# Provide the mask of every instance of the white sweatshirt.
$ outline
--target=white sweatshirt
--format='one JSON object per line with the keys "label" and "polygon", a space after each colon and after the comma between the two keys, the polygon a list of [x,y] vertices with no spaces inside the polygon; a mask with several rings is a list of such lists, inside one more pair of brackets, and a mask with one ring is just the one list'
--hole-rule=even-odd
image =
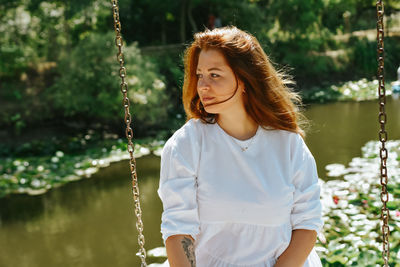
{"label": "white sweatshirt", "polygon": [[[292,230],[297,229],[308,229],[320,232],[323,225],[321,212],[320,191],[316,166],[314,158],[300,135],[292,132],[281,130],[258,128],[255,136],[248,140],[241,141],[230,136],[217,124],[206,124],[197,119],[191,119],[175,133],[166,143],[162,153],[160,179],[158,194],[163,203],[161,230],[164,242],[170,235],[183,234],[191,235],[195,240],[195,254],[198,267],[272,267],[290,243]],[[322,266],[318,256],[313,248],[304,267]],[[167,262],[162,266],[169,266]],[[242,150],[247,145],[248,149]]]}

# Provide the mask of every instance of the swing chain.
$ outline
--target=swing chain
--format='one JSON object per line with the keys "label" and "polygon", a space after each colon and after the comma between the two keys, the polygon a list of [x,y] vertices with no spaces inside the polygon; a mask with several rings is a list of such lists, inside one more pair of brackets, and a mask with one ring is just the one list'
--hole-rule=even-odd
{"label": "swing chain", "polygon": [[130,170],[132,185],[132,192],[134,201],[135,209],[135,214],[137,218],[136,225],[138,232],[138,243],[140,247],[139,251],[136,255],[140,256],[141,262],[141,267],[146,267],[146,252],[144,248],[145,240],[143,233],[142,211],[141,210],[140,203],[138,182],[136,168],[136,161],[134,155],[134,145],[132,142],[133,135],[133,131],[130,125],[131,125],[130,102],[128,96],[128,85],[125,81],[126,73],[126,69],[124,66],[124,55],[122,51],[123,43],[121,32],[121,25],[119,17],[119,13],[118,0],[111,0],[112,4],[112,8],[114,21],[114,27],[116,35],[115,39],[115,43],[118,49],[117,60],[120,64],[119,75],[121,79],[120,89],[123,95],[123,101],[122,101],[125,112],[125,116],[124,118],[126,126],[126,130],[125,133],[128,141],[127,148],[130,155]]}
{"label": "swing chain", "polygon": [[378,0],[376,3],[377,17],[377,49],[378,71],[377,70],[379,85],[378,84],[379,102],[379,111],[378,120],[380,124],[379,139],[381,143],[380,154],[381,163],[380,170],[380,182],[382,187],[381,198],[383,205],[381,209],[382,229],[382,247],[383,245],[382,255],[384,262],[384,266],[388,266],[390,249],[389,248],[389,232],[390,234],[388,223],[389,215],[389,211],[387,207],[387,202],[389,198],[387,189],[388,179],[386,161],[387,161],[388,153],[385,144],[388,138],[387,132],[385,129],[386,118],[387,118],[385,110],[386,99],[384,77],[384,25],[383,21],[384,13],[384,6],[382,0]]}

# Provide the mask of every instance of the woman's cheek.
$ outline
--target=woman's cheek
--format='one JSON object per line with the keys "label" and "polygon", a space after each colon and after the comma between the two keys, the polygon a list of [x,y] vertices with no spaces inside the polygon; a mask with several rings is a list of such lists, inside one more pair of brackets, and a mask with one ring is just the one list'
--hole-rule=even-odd
{"label": "woman's cheek", "polygon": [[212,84],[215,86],[219,87],[223,87],[224,82],[223,81],[220,77],[219,79],[216,79],[212,80]]}

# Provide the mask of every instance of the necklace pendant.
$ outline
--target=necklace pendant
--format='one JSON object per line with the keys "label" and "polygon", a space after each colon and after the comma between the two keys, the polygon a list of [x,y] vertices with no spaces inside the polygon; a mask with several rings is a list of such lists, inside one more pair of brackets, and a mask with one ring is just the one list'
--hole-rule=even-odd
{"label": "necklace pendant", "polygon": [[243,152],[248,149],[246,148],[248,147],[243,148],[241,147],[242,152]]}

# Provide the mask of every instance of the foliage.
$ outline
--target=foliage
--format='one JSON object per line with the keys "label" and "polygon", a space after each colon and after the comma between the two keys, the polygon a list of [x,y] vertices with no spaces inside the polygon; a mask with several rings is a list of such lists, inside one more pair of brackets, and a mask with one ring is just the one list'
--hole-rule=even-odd
{"label": "foliage", "polygon": [[323,7],[323,0],[312,0],[308,1],[298,0],[290,0],[288,1],[273,1],[271,7],[277,16],[280,28],[284,33],[289,33],[289,36],[295,36],[302,37],[302,34],[306,34],[313,33],[320,31],[323,26],[320,22],[321,18],[321,10]]}
{"label": "foliage", "polygon": [[[160,47],[158,54],[152,53],[142,56],[136,47],[185,43],[191,40],[193,32],[204,29],[208,23],[209,15],[213,14],[219,17],[224,25],[233,24],[255,35],[278,68],[290,69],[300,88],[319,87],[328,89],[323,93],[318,93],[316,99],[335,100],[335,93],[325,84],[336,84],[346,80],[355,80],[376,75],[375,43],[362,38],[343,38],[343,33],[375,27],[375,2],[359,0],[297,0],[281,1],[259,0],[216,0],[146,1],[119,0],[123,38],[127,41],[126,58],[132,101],[137,135],[155,135],[161,131],[166,136],[171,127],[182,120],[183,112],[180,99],[183,76],[181,55],[183,51]],[[111,2],[99,0],[79,1],[20,0],[16,1],[0,1],[0,107],[0,123],[13,133],[21,133],[24,129],[48,122],[79,122],[82,128],[94,122],[112,126],[120,132],[122,112],[116,74],[115,50],[113,46]],[[388,79],[393,79],[400,60],[398,37],[385,38],[385,65]],[[391,1],[385,5],[385,12],[389,15],[400,9],[399,5]],[[23,99],[25,109],[21,110],[19,105]]]}
{"label": "foliage", "polygon": [[367,38],[362,39],[352,38],[348,43],[352,45],[353,49],[352,51],[353,65],[358,67],[355,70],[355,74],[359,75],[362,74],[370,76],[375,75],[377,67],[376,58],[376,42],[369,42]]}
{"label": "foliage", "polygon": [[[93,121],[114,124],[120,123],[123,116],[122,112],[121,95],[119,88],[119,66],[115,58],[116,49],[113,41],[114,37],[113,32],[105,34],[88,33],[70,53],[61,58],[57,68],[58,76],[53,85],[46,89],[44,96],[47,102],[52,104],[56,115],[86,122]],[[164,78],[160,75],[156,65],[147,58],[141,56],[140,51],[135,44],[124,47],[127,75],[126,80],[129,84],[129,88],[132,111],[135,115],[135,124],[143,131],[166,119],[165,111],[168,110],[168,104],[166,100]]]}
{"label": "foliage", "polygon": [[17,73],[21,72],[27,68],[28,62],[26,61],[26,57],[24,52],[25,50],[20,47],[16,45],[4,45],[0,47],[0,75],[5,78],[8,77],[13,77]]}
{"label": "foliage", "polygon": [[0,12],[2,14],[0,17],[0,44],[1,42],[0,51],[0,77],[5,80],[13,78],[26,69],[29,63],[35,60],[36,56],[36,51],[32,46],[23,44],[25,43],[23,42],[29,40],[32,35],[29,30],[29,23],[31,19],[30,13],[25,10],[23,6],[18,6],[15,8],[5,9],[4,12]]}
{"label": "foliage", "polygon": [[51,87],[47,89],[49,100],[53,103],[56,110],[68,117],[75,115],[80,115],[94,118],[99,117],[108,119],[117,115],[119,108],[117,104],[119,93],[116,87],[116,81],[115,76],[111,75],[114,64],[112,56],[113,52],[112,34],[103,35],[97,34],[90,34],[83,39],[71,52],[69,55],[61,59],[58,68],[59,77]]}
{"label": "foliage", "polygon": [[[165,86],[169,89],[165,92],[169,100],[171,107],[169,110],[167,125],[162,125],[162,128],[168,131],[172,129],[177,129],[179,125],[182,125],[183,121],[182,122],[184,112],[181,97],[182,93],[181,89],[183,84],[184,69],[183,64],[183,51],[179,50],[182,52],[177,52],[173,51],[168,53],[164,52],[160,54],[155,54],[151,55],[151,59],[158,67],[160,71],[161,75],[165,77],[166,84]],[[160,138],[164,138],[165,136],[160,136]]]}

